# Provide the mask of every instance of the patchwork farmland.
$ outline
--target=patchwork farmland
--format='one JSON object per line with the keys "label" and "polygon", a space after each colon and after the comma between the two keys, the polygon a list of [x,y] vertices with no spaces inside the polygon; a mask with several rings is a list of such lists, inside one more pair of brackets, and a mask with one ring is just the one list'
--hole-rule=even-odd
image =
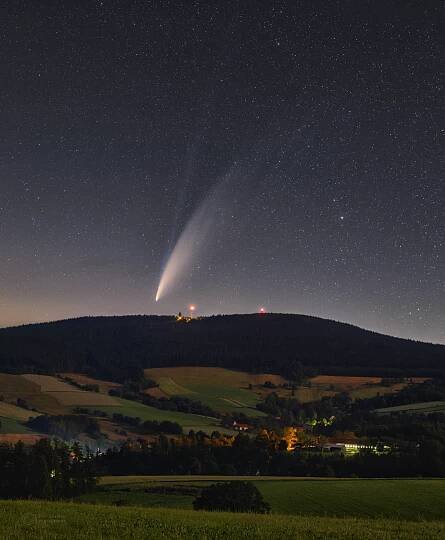
{"label": "patchwork farmland", "polygon": [[[221,427],[219,419],[198,415],[158,409],[136,402],[108,395],[108,390],[121,385],[74,374],[63,374],[79,384],[97,384],[99,392],[83,390],[56,377],[44,375],[29,374],[21,375],[0,374],[0,385],[3,398],[0,402],[0,433],[6,437],[9,433],[13,441],[15,434],[36,434],[24,425],[29,418],[42,414],[55,415],[70,414],[78,408],[87,410],[93,416],[103,413],[111,418],[115,414],[138,419],[143,422],[147,420],[160,422],[165,421],[178,423],[186,432],[190,430],[211,432],[217,430],[224,432],[232,432]],[[113,425],[109,422],[102,421],[106,434],[115,439]],[[23,403],[21,407],[17,406],[16,402]]]}
{"label": "patchwork farmland", "polygon": [[426,378],[416,378],[403,382],[386,382],[380,377],[331,376],[323,375],[310,378],[305,384],[297,386],[292,390],[287,380],[278,375],[268,374],[255,374],[221,368],[203,367],[174,367],[172,368],[154,368],[145,370],[146,377],[155,381],[159,384],[158,388],[150,389],[146,391],[155,397],[183,396],[200,401],[220,412],[235,412],[242,413],[248,416],[262,416],[261,412],[255,409],[256,404],[272,392],[276,392],[279,396],[288,398],[293,397],[302,403],[314,401],[346,391],[354,399],[367,398],[396,392],[410,384],[422,383]]}
{"label": "patchwork farmland", "polygon": [[197,367],[180,367],[178,368],[156,368],[144,370],[146,377],[155,380],[159,385],[159,389],[167,396],[183,396],[200,401],[215,410],[221,412],[235,412],[242,413],[248,416],[263,416],[262,412],[258,411],[255,407],[261,400],[260,392],[253,389],[268,380],[277,385],[286,383],[285,379],[277,375],[257,374],[252,374],[219,368]]}
{"label": "patchwork farmland", "polygon": [[[174,422],[180,425],[186,434],[190,430],[196,431],[234,433],[231,429],[222,427],[220,419],[202,415],[161,409],[109,395],[109,391],[121,387],[119,383],[102,380],[76,373],[63,373],[59,377],[34,374],[15,375],[9,374],[0,374],[1,401],[0,406],[0,434],[3,438],[11,435],[11,441],[17,433],[32,436],[38,435],[25,425],[30,418],[40,414],[55,415],[71,414],[80,408],[99,422],[104,437],[110,441],[125,440],[125,430],[119,429],[113,421],[113,415],[120,415],[142,421]],[[413,379],[408,382],[385,382],[379,377],[356,377],[318,376],[310,379],[304,384],[293,388],[282,376],[270,374],[255,374],[213,367],[176,367],[172,368],[154,368],[145,370],[145,376],[157,382],[158,387],[147,389],[146,393],[158,398],[176,396],[182,396],[201,402],[220,414],[242,413],[247,416],[259,418],[266,415],[255,407],[273,391],[283,397],[293,397],[303,403],[314,401],[343,391],[356,398],[396,392],[409,383],[419,383],[425,379]],[[445,409],[442,402],[437,402],[378,411],[383,413],[399,410],[422,412],[434,412]],[[88,385],[98,391],[91,391],[81,388]],[[132,435],[131,429],[127,429],[128,435]]]}

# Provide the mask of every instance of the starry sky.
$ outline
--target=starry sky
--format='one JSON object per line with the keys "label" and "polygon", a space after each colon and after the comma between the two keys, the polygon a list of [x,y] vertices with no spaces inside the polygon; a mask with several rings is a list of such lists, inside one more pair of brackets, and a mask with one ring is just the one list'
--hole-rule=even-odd
{"label": "starry sky", "polygon": [[[263,306],[269,311],[303,313],[344,321],[392,335],[445,343],[445,184],[443,172],[443,80],[440,76],[444,12],[442,1],[297,0],[277,1],[31,1],[15,0],[1,3],[0,239],[0,326],[94,314],[174,313],[194,303],[199,314],[253,312]],[[155,303],[155,293],[173,247],[207,197],[223,183],[224,187],[206,214],[216,217],[203,243],[168,294]]]}

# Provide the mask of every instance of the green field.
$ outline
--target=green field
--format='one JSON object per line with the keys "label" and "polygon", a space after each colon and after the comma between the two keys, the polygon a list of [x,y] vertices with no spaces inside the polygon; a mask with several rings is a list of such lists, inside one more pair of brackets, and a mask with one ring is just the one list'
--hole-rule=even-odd
{"label": "green field", "polygon": [[275,375],[256,375],[219,368],[197,367],[181,367],[179,368],[155,368],[145,370],[146,376],[158,382],[161,391],[167,396],[179,395],[200,401],[218,412],[237,412],[254,417],[264,416],[263,412],[259,411],[254,407],[261,401],[261,395],[249,388],[249,384],[256,385],[269,379],[274,380],[279,379],[279,383],[285,380]]}
{"label": "green field", "polygon": [[166,421],[176,422],[181,425],[186,433],[192,429],[196,431],[202,430],[210,433],[215,430],[222,431],[228,431],[220,428],[220,421],[215,418],[179,412],[163,410],[144,405],[138,402],[123,399],[119,398],[115,398],[117,406],[102,406],[94,407],[94,410],[99,410],[104,412],[111,416],[116,413],[132,417],[138,417],[143,421],[147,420]]}
{"label": "green field", "polygon": [[16,419],[12,418],[0,417],[0,434],[8,434],[10,433],[19,434],[34,433],[20,422]]}
{"label": "green field", "polygon": [[19,407],[13,404],[8,403],[0,400],[0,416],[7,418],[10,418],[26,422],[30,417],[34,417],[39,415],[39,413]]}
{"label": "green field", "polygon": [[0,434],[7,434],[12,433],[17,434],[34,433],[29,429],[24,424],[30,417],[39,415],[38,413],[1,401],[0,402]]}
{"label": "green field", "polygon": [[387,414],[397,412],[409,413],[422,414],[427,414],[434,413],[438,412],[445,413],[445,401],[433,401],[427,402],[415,403],[391,407],[376,409],[375,412],[382,414]]}
{"label": "green field", "polygon": [[169,539],[296,539],[323,540],[327,539],[400,540],[419,538],[426,540],[437,540],[445,536],[445,523],[440,521],[424,522],[399,521],[392,519],[318,518],[290,516],[216,513],[162,509],[122,508],[62,503],[19,501],[0,501],[0,537],[17,540],[25,538],[36,539],[111,539],[132,538]]}
{"label": "green field", "polygon": [[410,520],[433,520],[445,518],[445,481],[441,480],[371,479],[345,479],[327,480],[305,480],[288,483],[281,481],[264,482],[257,484],[265,499],[277,513],[341,517],[345,516],[364,517],[380,517]]}
{"label": "green field", "polygon": [[[369,518],[395,518],[407,520],[436,520],[445,518],[445,479],[329,479],[253,477],[251,479],[262,493],[266,501],[271,505],[272,513],[292,515]],[[82,496],[80,501],[114,505],[118,500],[123,504],[142,506],[191,509],[193,501],[200,488],[213,482],[240,478],[238,477],[196,477],[190,476],[162,477],[106,477],[102,479],[99,489],[96,493]]]}

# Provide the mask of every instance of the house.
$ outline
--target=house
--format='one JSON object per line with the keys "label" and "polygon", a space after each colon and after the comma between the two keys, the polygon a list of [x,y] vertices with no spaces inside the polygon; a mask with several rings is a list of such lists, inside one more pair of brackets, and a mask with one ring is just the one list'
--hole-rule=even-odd
{"label": "house", "polygon": [[243,432],[249,431],[253,427],[248,424],[242,423],[236,422],[238,421],[233,421],[233,429],[238,431]]}
{"label": "house", "polygon": [[322,452],[330,452],[334,453],[336,452],[341,453],[347,456],[352,456],[357,454],[361,452],[369,452],[375,454],[382,454],[390,452],[391,448],[390,446],[382,444],[371,444],[356,442],[336,442],[324,444],[322,448]]}

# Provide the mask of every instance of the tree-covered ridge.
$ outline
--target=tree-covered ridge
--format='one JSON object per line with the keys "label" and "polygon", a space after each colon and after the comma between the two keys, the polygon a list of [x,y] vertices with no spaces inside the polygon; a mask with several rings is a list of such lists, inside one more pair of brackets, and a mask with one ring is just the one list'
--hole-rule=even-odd
{"label": "tree-covered ridge", "polygon": [[445,346],[422,343],[378,334],[346,324],[307,316],[275,314],[259,315],[254,314],[206,317],[187,324],[180,323],[173,317],[149,316],[99,317],[84,318],[4,329],[0,330],[0,370],[12,372],[40,371],[47,372],[84,372],[98,377],[122,381],[140,374],[141,368],[173,366],[215,366],[239,369],[246,371],[277,373],[291,379],[298,378],[304,368],[320,369],[329,374],[357,374],[397,376],[436,375],[445,370]]}

